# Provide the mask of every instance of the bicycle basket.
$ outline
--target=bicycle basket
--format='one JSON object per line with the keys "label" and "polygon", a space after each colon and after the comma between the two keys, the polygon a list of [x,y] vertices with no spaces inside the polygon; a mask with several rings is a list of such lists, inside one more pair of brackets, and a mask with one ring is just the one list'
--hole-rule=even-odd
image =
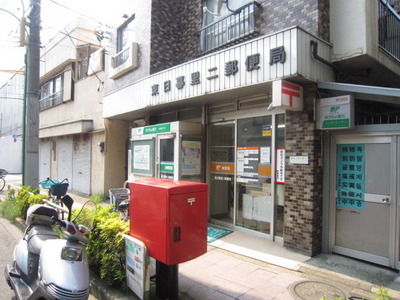
{"label": "bicycle basket", "polygon": [[42,188],[46,189],[50,189],[50,188],[52,185],[60,183],[62,181],[56,180],[47,180],[43,181],[38,182],[41,184]]}
{"label": "bicycle basket", "polygon": [[4,169],[0,169],[0,176],[2,177],[7,175],[9,173]]}
{"label": "bicycle basket", "polygon": [[50,186],[50,193],[55,196],[62,196],[66,195],[68,189],[69,183],[65,183],[67,182],[63,183],[57,183]]}

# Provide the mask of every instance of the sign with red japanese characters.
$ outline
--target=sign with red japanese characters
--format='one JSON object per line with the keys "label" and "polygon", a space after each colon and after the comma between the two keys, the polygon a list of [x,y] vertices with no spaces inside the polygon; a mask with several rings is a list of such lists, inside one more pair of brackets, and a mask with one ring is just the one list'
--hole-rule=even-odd
{"label": "sign with red japanese characters", "polygon": [[273,81],[272,106],[275,107],[281,107],[290,110],[297,111],[301,111],[303,108],[303,87],[286,81],[281,80]]}

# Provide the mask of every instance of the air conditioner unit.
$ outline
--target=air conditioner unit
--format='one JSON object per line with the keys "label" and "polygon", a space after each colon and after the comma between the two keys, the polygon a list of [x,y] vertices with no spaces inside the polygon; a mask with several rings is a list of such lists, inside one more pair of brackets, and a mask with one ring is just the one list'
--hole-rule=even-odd
{"label": "air conditioner unit", "polygon": [[129,48],[124,49],[111,58],[111,65],[109,71],[109,78],[113,79],[117,78],[130,71],[138,67],[138,44],[133,42]]}

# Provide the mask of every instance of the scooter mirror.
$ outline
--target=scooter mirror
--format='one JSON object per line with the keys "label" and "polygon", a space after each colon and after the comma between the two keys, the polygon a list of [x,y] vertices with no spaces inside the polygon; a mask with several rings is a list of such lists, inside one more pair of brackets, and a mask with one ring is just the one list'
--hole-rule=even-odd
{"label": "scooter mirror", "polygon": [[69,212],[68,217],[68,221],[71,221],[71,215],[72,207],[74,200],[69,195],[65,195],[61,200],[64,205],[68,208]]}

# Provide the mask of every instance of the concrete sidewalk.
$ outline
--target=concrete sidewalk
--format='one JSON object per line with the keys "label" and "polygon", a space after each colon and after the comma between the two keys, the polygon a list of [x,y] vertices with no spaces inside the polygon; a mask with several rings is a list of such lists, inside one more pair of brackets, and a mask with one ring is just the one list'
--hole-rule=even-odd
{"label": "concrete sidewalk", "polygon": [[[280,245],[266,240],[249,236],[239,232],[234,232],[209,244],[207,253],[198,258],[179,265],[179,297],[184,300],[188,299],[195,300],[211,299],[216,300],[232,299],[287,300],[318,300],[325,295],[329,300],[338,297],[345,299],[350,296],[361,296],[368,299],[382,287],[387,288],[393,299],[400,299],[400,279],[398,271],[393,270],[333,254],[322,254],[312,258],[287,250]],[[100,300],[107,299],[137,299],[133,293],[129,292],[125,294],[105,287],[97,277],[93,275],[91,293]],[[86,201],[85,197],[72,195],[77,202]],[[152,299],[156,299],[154,295],[154,285],[152,285]]]}

